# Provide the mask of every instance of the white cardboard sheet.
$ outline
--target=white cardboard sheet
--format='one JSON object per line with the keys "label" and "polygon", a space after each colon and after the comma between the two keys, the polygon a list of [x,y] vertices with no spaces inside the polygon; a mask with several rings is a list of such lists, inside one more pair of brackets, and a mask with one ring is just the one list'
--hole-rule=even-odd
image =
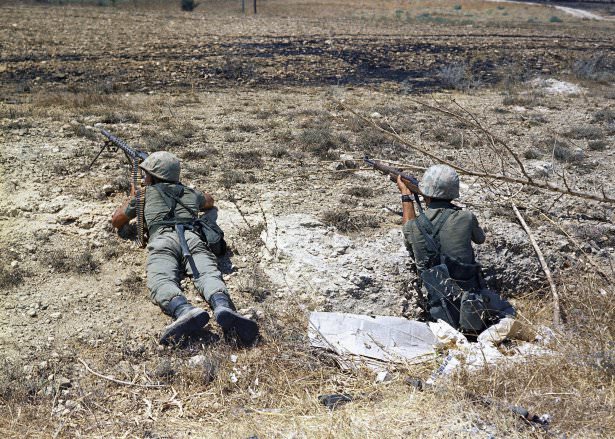
{"label": "white cardboard sheet", "polygon": [[435,357],[435,350],[438,340],[427,324],[399,317],[383,316],[369,316],[343,313],[311,312],[309,322],[308,335],[312,346],[332,350],[342,358],[346,358],[357,364],[358,359],[353,357],[360,357],[390,363],[413,363],[430,360]]}

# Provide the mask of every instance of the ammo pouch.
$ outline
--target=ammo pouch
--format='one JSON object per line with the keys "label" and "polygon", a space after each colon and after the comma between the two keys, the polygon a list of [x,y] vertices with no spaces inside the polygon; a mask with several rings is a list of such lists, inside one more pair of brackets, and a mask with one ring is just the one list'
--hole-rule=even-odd
{"label": "ammo pouch", "polygon": [[227,245],[224,239],[224,233],[220,227],[215,222],[210,220],[204,216],[201,217],[193,221],[193,229],[206,244],[212,253],[216,256],[223,256],[227,250]]}
{"label": "ammo pouch", "polygon": [[433,320],[441,319],[445,321],[454,328],[457,328],[460,317],[460,304],[462,296],[462,291],[456,283],[450,276],[448,268],[445,264],[439,264],[421,273],[420,277],[427,291],[427,297],[429,313]]}
{"label": "ammo pouch", "polygon": [[[197,213],[194,210],[182,203],[181,198],[185,187],[181,186],[179,197],[163,188],[154,185],[153,187],[159,192],[170,210],[162,221],[158,221],[156,225],[166,225],[173,226],[179,223],[189,226],[201,239],[215,256],[224,256],[227,250],[227,245],[224,239],[224,232],[216,223],[205,216],[198,217]],[[182,221],[175,219],[175,208],[178,203],[187,210],[193,218],[192,220]]]}
{"label": "ammo pouch", "polygon": [[464,330],[468,331],[479,332],[494,323],[507,316],[515,316],[515,311],[511,304],[506,300],[501,298],[497,292],[486,289],[482,289],[475,291],[467,291],[463,293],[461,300],[461,308],[459,326]]}

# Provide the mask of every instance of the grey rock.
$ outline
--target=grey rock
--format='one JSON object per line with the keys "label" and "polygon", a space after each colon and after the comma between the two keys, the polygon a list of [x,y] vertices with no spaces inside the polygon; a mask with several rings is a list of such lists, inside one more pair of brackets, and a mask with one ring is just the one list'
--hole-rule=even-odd
{"label": "grey rock", "polygon": [[161,378],[166,378],[174,376],[176,372],[173,367],[172,362],[168,359],[162,359],[158,364],[154,372],[154,376]]}
{"label": "grey rock", "polygon": [[72,383],[69,379],[65,377],[59,376],[60,377],[56,377],[55,382],[58,388],[58,389],[62,390],[67,389],[72,387]]}

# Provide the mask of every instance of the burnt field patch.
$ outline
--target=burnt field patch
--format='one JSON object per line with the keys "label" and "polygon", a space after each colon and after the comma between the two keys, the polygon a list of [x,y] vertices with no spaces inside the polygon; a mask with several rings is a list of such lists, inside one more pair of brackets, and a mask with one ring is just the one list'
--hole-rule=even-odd
{"label": "burnt field patch", "polygon": [[[253,35],[232,34],[233,26],[226,26],[223,37],[211,35],[187,17],[175,17],[177,25],[168,27],[163,16],[151,15],[151,24],[125,27],[121,41],[114,35],[114,28],[106,25],[107,15],[92,15],[83,18],[96,42],[89,43],[78,36],[69,39],[64,31],[43,32],[46,15],[6,9],[1,13],[19,34],[28,35],[28,48],[25,52],[17,39],[9,39],[0,54],[0,78],[5,94],[40,89],[78,91],[97,89],[102,92],[143,92],[176,89],[202,90],[248,84],[252,87],[347,85],[373,85],[388,83],[416,92],[430,92],[457,87],[441,75],[444,66],[465,65],[466,84],[473,87],[494,84],[504,80],[502,72],[509,65],[524,65],[528,75],[564,73],[572,68],[568,60],[593,59],[606,53],[612,45],[612,34],[575,29],[575,38],[571,37],[569,29],[551,29],[549,35],[538,34],[535,30],[478,27],[469,34],[462,25],[414,24],[408,34],[406,28],[392,29],[391,35],[362,35],[348,29],[348,33],[301,36],[277,34],[273,21]],[[178,35],[175,26],[195,32],[189,37]],[[60,8],[49,8],[49,14],[59,13]],[[156,33],[151,33],[151,26],[156,26]]]}

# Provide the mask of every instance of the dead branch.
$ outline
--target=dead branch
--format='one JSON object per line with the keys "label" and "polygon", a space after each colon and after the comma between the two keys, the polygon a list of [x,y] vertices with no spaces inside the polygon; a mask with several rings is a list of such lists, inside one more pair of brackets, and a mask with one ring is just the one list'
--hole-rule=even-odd
{"label": "dead branch", "polygon": [[514,212],[523,228],[526,232],[539,260],[542,268],[546,276],[551,288],[553,304],[553,325],[558,327],[561,323],[561,316],[559,300],[559,295],[555,287],[550,270],[547,265],[542,252],[539,247],[534,237],[514,202],[511,204]]}
{"label": "dead branch", "polygon": [[78,361],[82,363],[86,370],[90,373],[100,378],[119,384],[123,385],[140,387],[149,388],[159,388],[168,387],[168,385],[162,384],[143,384],[130,382],[126,381],[118,380],[112,377],[101,374],[91,369],[86,362],[82,359],[78,357]]}
{"label": "dead branch", "polygon": [[[337,104],[377,130],[406,146],[427,156],[436,162],[448,165],[460,173],[466,175],[524,185],[572,196],[604,203],[615,204],[615,198],[607,197],[603,190],[602,196],[596,194],[577,191],[570,188],[563,188],[553,183],[545,181],[537,181],[532,179],[528,176],[521,178],[484,172],[476,171],[462,167],[448,160],[442,158],[421,147],[412,144],[400,136],[380,126],[372,120],[358,113],[347,105],[340,101],[334,100]],[[444,109],[438,110],[458,118],[459,116],[454,113]]]}

